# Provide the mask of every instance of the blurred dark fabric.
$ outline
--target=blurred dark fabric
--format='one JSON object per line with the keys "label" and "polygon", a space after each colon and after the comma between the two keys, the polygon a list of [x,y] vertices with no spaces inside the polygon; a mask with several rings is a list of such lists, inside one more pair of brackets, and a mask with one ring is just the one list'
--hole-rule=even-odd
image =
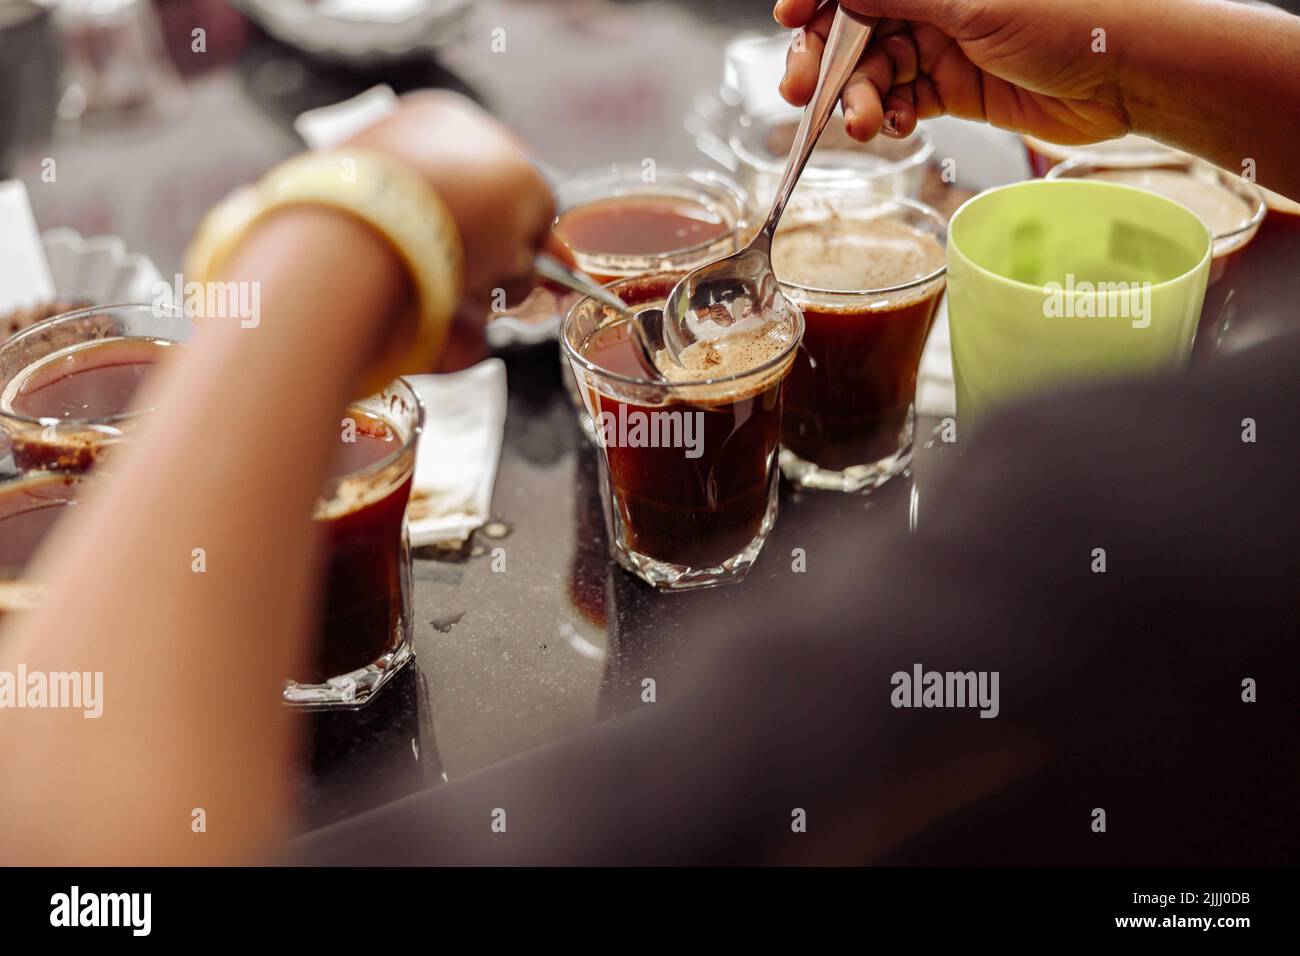
{"label": "blurred dark fabric", "polygon": [[[1180,865],[1281,864],[1300,860],[1300,744],[1295,733],[1299,508],[1293,485],[1300,458],[1300,336],[1293,335],[1206,369],[1174,378],[1065,392],[1010,412],[990,424],[947,477],[949,507],[914,534],[818,542],[807,558],[832,570],[805,576],[805,593],[743,616],[693,622],[695,634],[718,633],[685,685],[639,713],[309,837],[298,848],[297,861],[336,864],[713,864],[753,862]],[[929,670],[999,671],[1001,713],[981,720],[974,710],[893,708],[891,675],[919,663]],[[794,809],[807,812],[808,833],[790,832]],[[1258,683],[1258,702],[1241,699],[1246,678]],[[1108,814],[1105,833],[1091,830],[1096,807]],[[1094,548],[1106,549],[1106,571],[1093,572]],[[1256,422],[1258,441],[1242,441],[1246,418]],[[504,810],[506,833],[490,828]]]}

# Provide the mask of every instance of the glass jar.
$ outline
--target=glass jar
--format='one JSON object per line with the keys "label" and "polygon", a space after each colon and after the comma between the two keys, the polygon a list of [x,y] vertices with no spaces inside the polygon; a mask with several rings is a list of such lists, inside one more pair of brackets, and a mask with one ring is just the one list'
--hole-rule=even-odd
{"label": "glass jar", "polygon": [[[923,185],[926,167],[933,157],[936,147],[924,124],[903,141],[880,136],[865,144],[852,140],[845,130],[841,114],[835,113],[814,150],[793,195],[804,201],[846,194],[887,198],[918,198]],[[783,172],[802,111],[784,108],[754,116],[709,97],[696,103],[696,114],[687,122],[700,149],[728,169],[749,196],[749,217],[755,228],[767,214]]]}
{"label": "glass jar", "polygon": [[[655,382],[633,372],[624,316],[594,299],[583,299],[564,319],[561,346],[594,427],[601,463],[601,491],[612,557],[623,568],[659,590],[683,590],[739,582],[752,565],[774,523],[778,505],[778,448],[783,388],[803,332],[802,316],[791,309],[786,343],[760,364],[720,377]],[[683,274],[663,273],[618,281],[609,287],[633,308],[660,305]]]}
{"label": "glass jar", "polygon": [[1267,207],[1263,193],[1252,183],[1200,160],[1171,154],[1158,162],[1139,162],[1131,157],[1117,164],[1107,155],[1077,157],[1055,166],[1047,175],[1047,179],[1089,179],[1116,182],[1164,195],[1191,210],[1203,220],[1213,236],[1213,258],[1193,352],[1194,360],[1213,353],[1234,324],[1241,298],[1246,294],[1251,262],[1255,257],[1253,242],[1265,218]]}
{"label": "glass jar", "polygon": [[1156,141],[1132,133],[1120,138],[1082,145],[1065,145],[1048,142],[1026,135],[1021,136],[1033,176],[1044,177],[1060,164],[1083,158],[1101,159],[1112,166],[1142,166],[1163,163],[1187,155]]}
{"label": "glass jar", "polygon": [[[870,491],[904,471],[911,462],[915,427],[915,394],[923,350],[945,289],[946,218],[931,208],[908,199],[841,198],[833,202],[792,202],[774,242],[773,261],[785,297],[802,311],[806,331],[787,384],[780,464],[787,478],[798,487],[846,492]],[[877,263],[871,270],[856,264],[865,258]],[[812,239],[799,245],[798,235]]]}
{"label": "glass jar", "polygon": [[[742,233],[749,229],[746,217],[747,195],[727,176],[707,170],[678,170],[646,165],[617,164],[579,173],[562,182],[557,189],[558,213],[556,231],[573,252],[578,268],[602,284],[669,271],[686,272],[737,251]],[[593,439],[592,427],[567,361],[561,353],[562,377],[586,438]],[[530,296],[530,301],[545,295],[554,296],[556,313],[563,316],[576,306],[582,296],[539,289]],[[566,216],[571,228],[565,233]]]}
{"label": "glass jar", "polygon": [[601,283],[663,271],[687,271],[736,251],[740,234],[745,229],[747,196],[730,178],[712,171],[668,169],[649,162],[636,165],[619,164],[581,172],[563,181],[557,188],[558,213],[555,230],[574,254],[579,268]]}
{"label": "glass jar", "polygon": [[[139,304],[96,307],[45,320],[16,335],[0,346],[0,426],[7,434],[25,482],[22,497],[10,496],[0,503],[0,530],[14,538],[12,555],[0,548],[0,596],[18,591],[30,605],[33,593],[21,576],[22,568],[58,515],[77,502],[73,492],[90,476],[112,468],[115,451],[132,441],[153,413],[134,404],[135,390],[166,356],[192,339],[195,323],[179,308]],[[365,703],[412,658],[411,552],[405,514],[411,490],[424,409],[417,392],[402,378],[377,393],[352,403],[343,414],[329,475],[318,497],[313,516],[323,538],[324,581],[318,613],[315,652],[300,673],[287,675],[282,693],[285,703],[312,708],[355,707]]]}

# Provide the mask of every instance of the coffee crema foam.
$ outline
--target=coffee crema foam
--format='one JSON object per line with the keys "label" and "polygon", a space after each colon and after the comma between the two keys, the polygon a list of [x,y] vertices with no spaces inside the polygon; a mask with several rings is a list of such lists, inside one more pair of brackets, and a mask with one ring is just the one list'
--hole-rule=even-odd
{"label": "coffee crema foam", "polygon": [[[656,365],[667,381],[675,385],[687,385],[704,380],[743,376],[739,380],[691,388],[692,400],[723,400],[754,393],[768,387],[785,373],[789,363],[779,363],[769,370],[765,367],[776,362],[784,353],[793,358],[791,322],[769,319],[748,327],[736,327],[713,339],[694,342],[679,355],[680,365],[673,363],[663,351],[656,355]],[[746,374],[764,368],[763,373],[750,376]]]}
{"label": "coffee crema foam", "polygon": [[[682,352],[680,366],[663,349],[653,356],[656,368],[666,381],[683,392],[678,398],[693,403],[716,404],[739,400],[767,389],[786,374],[794,357],[794,317],[786,312],[774,318],[760,317],[752,314],[713,338],[697,341]],[[604,305],[602,328],[625,321],[623,313]],[[636,309],[664,308],[666,298],[636,303]],[[645,385],[654,386],[654,382],[646,376]],[[735,381],[709,381],[737,377]],[[776,362],[784,355],[786,361]]]}
{"label": "coffee crema foam", "polygon": [[363,509],[384,499],[401,483],[413,474],[414,449],[408,448],[394,461],[377,472],[346,476],[336,479],[329,498],[318,498],[313,509],[313,519],[319,521],[333,520]]}
{"label": "coffee crema foam", "polygon": [[773,243],[772,260],[775,273],[783,283],[832,292],[857,293],[905,285],[941,271],[946,263],[945,250],[935,237],[899,221],[883,218],[864,220],[831,216],[826,219],[797,224],[778,230]]}
{"label": "coffee crema foam", "polygon": [[1181,205],[1196,214],[1217,238],[1245,227],[1249,222],[1255,210],[1237,193],[1211,178],[1198,176],[1178,169],[1104,169],[1091,174],[1087,177],[1139,188],[1156,193]]}

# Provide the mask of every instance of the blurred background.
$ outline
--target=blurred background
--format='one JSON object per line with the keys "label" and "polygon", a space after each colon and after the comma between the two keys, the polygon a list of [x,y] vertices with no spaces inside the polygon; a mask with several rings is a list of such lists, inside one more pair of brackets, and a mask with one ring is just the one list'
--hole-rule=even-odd
{"label": "blurred background", "polygon": [[699,153],[682,125],[697,93],[719,88],[722,43],[745,30],[773,33],[769,3],[764,2],[616,3],[609,0],[12,0],[0,0],[0,175],[25,180],[40,229],[69,226],[85,236],[116,234],[171,276],[201,215],[233,186],[253,180],[279,160],[303,147],[291,123],[304,110],[333,103],[382,83],[402,91],[426,86],[459,89],[490,108],[531,142],[543,163],[558,173],[630,157],[699,164]]}
{"label": "blurred background", "polygon": [[[155,276],[173,277],[200,218],[233,187],[250,182],[304,145],[293,124],[298,115],[386,84],[398,93],[427,86],[459,90],[483,104],[526,138],[552,178],[616,162],[738,170],[728,137],[740,122],[780,106],[771,72],[785,45],[764,0],[0,0],[0,177],[23,180],[59,293],[82,294],[106,278],[149,290]],[[575,428],[552,341],[546,347],[509,353],[510,404],[493,508],[495,537],[509,535],[518,588],[504,597],[487,562],[440,556],[416,561],[418,668],[410,668],[367,710],[320,719],[304,791],[312,823],[329,822],[409,793],[435,780],[464,775],[640,704],[640,676],[652,665],[665,673],[687,656],[691,600],[745,601],[743,590],[656,604],[654,593],[609,564],[594,456]],[[881,141],[874,148],[907,152],[906,157],[853,154],[865,165],[898,161],[911,177],[900,189],[948,212],[974,191],[1030,175],[1023,146],[1013,135],[953,120],[938,120],[906,144]],[[921,373],[921,435],[930,435],[907,482],[896,481],[857,507],[862,531],[913,526],[932,507],[931,482],[948,447],[931,432],[952,402],[945,318],[938,320]],[[785,499],[769,553],[775,556],[845,520],[837,501],[813,496],[802,502]],[[1238,345],[1293,322],[1289,309],[1299,292],[1262,284],[1249,322],[1238,322]],[[960,156],[962,173],[954,186],[939,180],[938,159]],[[1294,244],[1276,254],[1278,280],[1294,281]],[[790,140],[763,140],[779,170]],[[22,225],[0,212],[0,241]],[[113,292],[89,301],[140,300],[140,295]],[[539,644],[537,633],[557,626],[560,641]],[[120,241],[82,243],[81,237],[121,236]],[[833,143],[837,165],[855,161]],[[351,781],[363,780],[368,792],[355,796]]]}
{"label": "blurred background", "polygon": [[[716,94],[723,79],[723,46],[739,36],[776,34],[768,0],[245,0],[0,0],[0,178],[17,176],[26,182],[39,228],[71,227],[84,236],[116,235],[152,259],[164,276],[177,272],[183,248],[203,213],[235,185],[250,181],[302,145],[291,122],[302,111],[341,100],[383,82],[401,91],[426,86],[456,88],[482,102],[530,141],[544,164],[557,175],[614,161],[652,157],[661,164],[700,164],[700,98]],[[1300,8],[1300,0],[1281,0],[1290,9]]]}

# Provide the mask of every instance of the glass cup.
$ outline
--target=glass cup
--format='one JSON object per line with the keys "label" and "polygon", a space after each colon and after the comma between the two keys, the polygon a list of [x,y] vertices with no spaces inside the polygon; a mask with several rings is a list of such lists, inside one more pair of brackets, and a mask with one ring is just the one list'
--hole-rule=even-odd
{"label": "glass cup", "polygon": [[[75,506],[92,467],[101,465],[115,446],[127,439],[148,413],[130,405],[131,396],[150,366],[178,342],[188,341],[194,327],[181,310],[152,305],[126,305],[82,309],[41,321],[18,332],[0,345],[0,427],[8,439],[20,477],[0,484],[0,613],[35,607],[40,592],[24,577],[30,560],[58,520]],[[110,414],[88,415],[81,412],[91,402],[63,386],[79,372],[91,372],[95,398]]]}
{"label": "glass cup", "polygon": [[[401,378],[376,394],[355,402],[344,413],[333,468],[314,509],[325,543],[326,574],[315,654],[302,673],[287,678],[282,695],[287,703],[309,707],[354,707],[366,703],[413,655],[411,647],[411,554],[405,516],[424,411],[417,393]],[[151,411],[131,405],[133,390],[168,349],[190,339],[195,325],[180,309],[149,305],[122,305],[81,310],[34,325],[0,346],[0,425],[8,434],[19,470],[32,480],[58,474],[66,484],[76,477],[111,467],[112,450],[129,439]],[[114,410],[109,414],[77,417],[63,412],[97,404]],[[36,515],[21,519],[30,531]],[[43,414],[31,414],[33,403],[43,407]]]}
{"label": "glass cup", "polygon": [[[636,373],[624,316],[593,300],[584,298],[564,319],[561,343],[591,420],[597,423],[596,440],[602,456],[601,491],[612,555],[621,566],[659,590],[674,591],[724,584],[742,579],[759,553],[776,517],[778,482],[777,458],[783,386],[802,333],[802,319],[792,313],[789,343],[778,354],[758,366],[733,375],[668,384],[651,382]],[[621,280],[610,287],[630,305],[641,308],[662,301],[683,273],[677,272]]]}
{"label": "glass cup", "polygon": [[[195,326],[181,309],[157,305],[120,305],[81,309],[34,324],[0,345],[0,425],[9,439],[17,468],[23,472],[38,470],[85,472],[105,457],[140,424],[148,410],[131,407],[134,390],[168,349],[190,340]],[[92,375],[96,406],[69,392],[64,384],[78,378],[80,372]],[[92,378],[80,378],[89,387]]]}
{"label": "glass cup", "polygon": [[1139,374],[1186,362],[1194,337],[1210,269],[1213,244],[1208,228],[1192,211],[1153,192],[1091,179],[1030,180],[986,191],[966,202],[951,219],[948,232],[948,307],[958,414],[964,427],[977,422],[993,407],[1041,389],[1089,378]]}
{"label": "glass cup", "polygon": [[[578,173],[561,182],[557,188],[558,213],[554,233],[569,246],[579,269],[601,284],[621,278],[674,269],[691,269],[736,251],[738,234],[745,228],[746,195],[732,181],[717,172],[615,164]],[[555,284],[543,281],[517,306],[492,312],[487,330],[488,341],[499,347],[545,341],[581,296]],[[575,392],[569,390],[577,408],[582,407]]]}
{"label": "glass cup", "polygon": [[376,395],[354,402],[341,417],[340,444],[332,474],[319,496],[314,517],[325,533],[326,574],[317,651],[306,672],[286,681],[284,696],[288,703],[310,707],[354,707],[365,703],[412,658],[412,560],[406,512],[412,485],[418,440],[423,427],[424,409],[417,392],[403,379],[397,379]]}
{"label": "glass cup", "polygon": [[557,186],[558,214],[554,231],[572,250],[579,268],[603,285],[617,279],[663,271],[690,270],[738,250],[737,234],[745,228],[746,195],[732,180],[715,172],[626,165],[614,165],[578,173]]}
{"label": "glass cup", "polygon": [[1026,135],[1021,137],[1032,173],[1037,177],[1045,177],[1059,164],[1079,158],[1101,158],[1116,166],[1159,164],[1180,157],[1186,158],[1186,154],[1153,140],[1132,133],[1119,138],[1086,145],[1065,145],[1052,143]]}
{"label": "glass cup", "polygon": [[[842,199],[791,202],[774,242],[773,261],[784,295],[803,312],[806,331],[787,383],[782,429],[781,470],[792,483],[805,488],[852,492],[872,490],[906,469],[912,459],[916,385],[923,349],[945,288],[944,244],[948,235],[944,218],[931,208],[911,200]],[[797,248],[791,240],[803,234],[817,241]],[[859,287],[873,276],[881,277],[878,287]],[[799,283],[791,279],[805,276],[818,281]],[[842,264],[833,249],[845,250]]]}
{"label": "glass cup", "polygon": [[[766,216],[780,181],[803,110],[785,104],[778,91],[791,40],[787,32],[773,35],[741,35],[728,40],[721,54],[723,79],[717,93],[703,92],[695,97],[684,124],[700,151],[732,174],[750,196],[751,225],[756,227]],[[841,114],[835,113],[820,138],[798,183],[796,196],[844,194],[915,198],[920,194],[935,147],[925,122],[905,141],[879,137],[863,145],[846,134]]]}
{"label": "glass cup", "polygon": [[[632,277],[677,270],[689,271],[738,250],[738,237],[746,228],[746,194],[728,178],[712,171],[656,169],[650,182],[642,166],[617,165],[581,172],[561,183],[557,190],[558,213],[555,231],[573,252],[578,268],[602,284]],[[592,423],[561,351],[562,376],[584,435],[594,441]],[[581,299],[577,294],[561,292],[556,300],[563,315]],[[679,220],[695,217],[702,230]],[[529,297],[549,294],[543,288]],[[566,233],[566,218],[570,227],[580,226]]]}
{"label": "glass cup", "polygon": [[71,125],[96,120],[100,126],[116,125],[141,114],[169,115],[177,111],[185,100],[184,88],[167,53],[157,8],[144,0],[62,0],[56,6],[55,19],[62,37],[65,57],[63,87],[58,108],[59,119]]}
{"label": "glass cup", "polygon": [[[835,113],[821,136],[797,185],[794,198],[804,200],[842,195],[913,198],[921,193],[926,168],[937,148],[923,123],[905,141],[879,137],[864,145],[847,136],[841,114]],[[719,141],[722,149],[712,151],[725,161],[749,197],[749,218],[755,229],[766,216],[781,179],[802,111],[784,109],[759,117],[723,109],[715,120],[713,138]]]}
{"label": "glass cup", "polygon": [[30,609],[39,604],[39,592],[24,576],[30,561],[56,522],[76,504],[84,479],[78,476],[59,473],[34,472],[0,484],[0,624],[6,613]]}
{"label": "glass cup", "polygon": [[[1217,343],[1223,351],[1244,349],[1296,328],[1295,302],[1300,301],[1300,269],[1295,268],[1300,259],[1300,204],[1266,189],[1261,189],[1265,197],[1267,212],[1247,256],[1235,285],[1243,305],[1220,329]],[[1240,315],[1241,321],[1231,322]]]}
{"label": "glass cup", "polygon": [[1232,323],[1241,293],[1243,261],[1250,256],[1250,248],[1267,210],[1263,194],[1255,185],[1205,162],[1172,157],[1158,163],[1117,165],[1103,156],[1073,158],[1049,171],[1048,179],[1068,178],[1110,181],[1145,189],[1180,203],[1198,215],[1212,232],[1214,245],[1206,295],[1199,321],[1194,353],[1204,355],[1214,350]]}

